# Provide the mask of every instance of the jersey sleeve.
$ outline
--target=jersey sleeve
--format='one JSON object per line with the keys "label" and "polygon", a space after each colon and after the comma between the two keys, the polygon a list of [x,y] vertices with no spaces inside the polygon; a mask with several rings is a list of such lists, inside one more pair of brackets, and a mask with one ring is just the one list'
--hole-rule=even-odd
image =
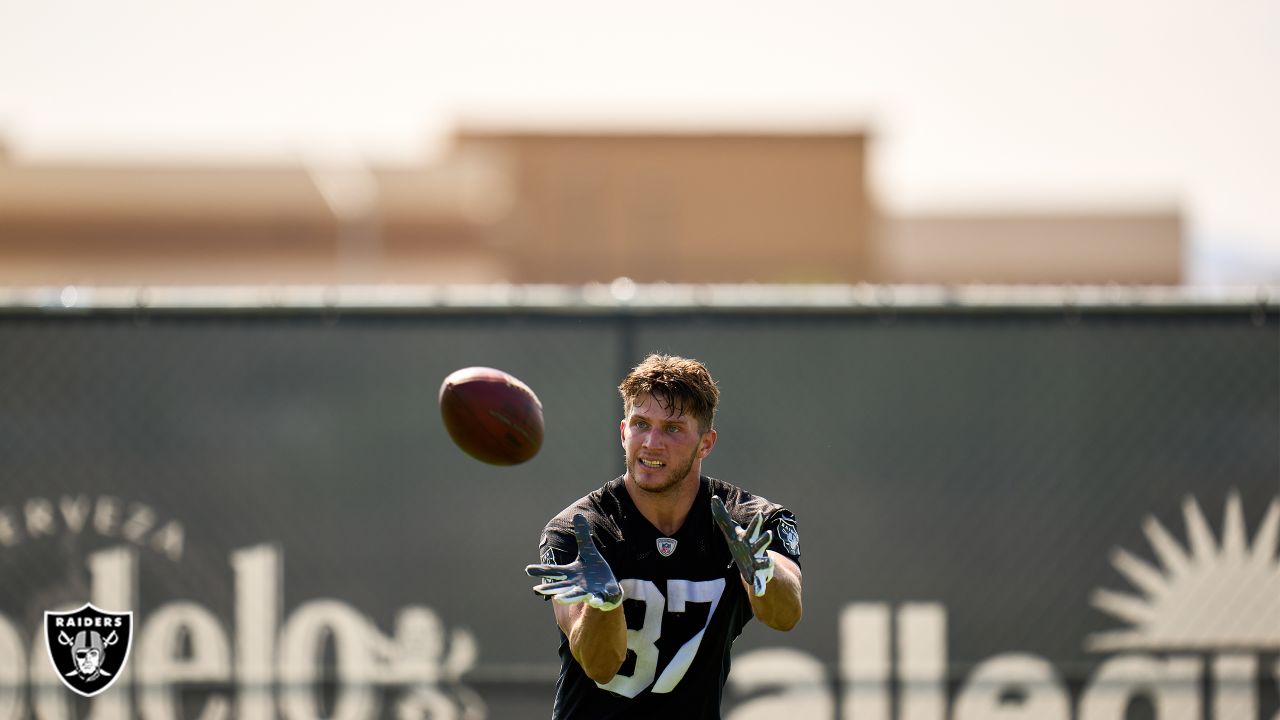
{"label": "jersey sleeve", "polygon": [[595,544],[604,554],[607,540],[621,538],[620,533],[599,510],[599,496],[602,491],[597,491],[577,500],[548,521],[541,534],[538,549],[539,562],[543,564],[556,564],[561,565],[573,562],[578,556],[578,547],[573,522],[574,516],[580,514],[587,518]]}
{"label": "jersey sleeve", "polygon": [[744,528],[748,527],[758,512],[764,516],[763,530],[773,531],[773,539],[769,549],[778,552],[800,565],[800,543],[797,520],[794,513],[784,506],[721,481],[712,481],[717,484],[716,493],[722,495],[731,516],[737,524]]}
{"label": "jersey sleeve", "polygon": [[779,507],[768,516],[764,525],[764,529],[772,531],[773,539],[769,549],[777,552],[787,557],[799,565],[801,553],[798,526],[794,513],[784,507]]}
{"label": "jersey sleeve", "polygon": [[577,558],[577,547],[573,532],[554,520],[543,529],[538,548],[539,562],[543,564],[554,564],[561,565],[570,563]]}

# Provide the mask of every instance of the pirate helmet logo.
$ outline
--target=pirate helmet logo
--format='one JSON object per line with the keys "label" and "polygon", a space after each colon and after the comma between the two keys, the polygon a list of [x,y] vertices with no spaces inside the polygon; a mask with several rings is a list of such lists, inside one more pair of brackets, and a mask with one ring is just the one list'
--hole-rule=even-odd
{"label": "pirate helmet logo", "polygon": [[779,522],[777,528],[777,535],[781,540],[784,546],[789,553],[794,556],[799,556],[800,552],[799,535],[797,527],[793,518],[789,517],[782,517]]}
{"label": "pirate helmet logo", "polygon": [[51,662],[65,685],[74,692],[86,697],[92,697],[104,691],[114,683],[128,658],[132,636],[132,612],[114,613],[103,611],[88,603],[73,612],[45,612],[45,636]]}

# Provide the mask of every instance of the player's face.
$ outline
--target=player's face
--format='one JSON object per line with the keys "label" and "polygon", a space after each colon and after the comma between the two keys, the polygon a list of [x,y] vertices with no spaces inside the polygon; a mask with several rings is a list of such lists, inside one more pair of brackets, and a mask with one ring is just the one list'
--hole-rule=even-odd
{"label": "player's face", "polygon": [[622,442],[625,450],[628,476],[638,489],[653,493],[667,492],[689,478],[696,482],[701,459],[709,453],[715,441],[716,431],[699,432],[696,418],[682,414],[672,416],[653,396],[645,394],[639,397],[631,406],[621,425]]}
{"label": "player's face", "polygon": [[100,659],[100,654],[98,650],[94,649],[87,649],[76,652],[76,659],[79,672],[84,675],[92,675],[97,669]]}

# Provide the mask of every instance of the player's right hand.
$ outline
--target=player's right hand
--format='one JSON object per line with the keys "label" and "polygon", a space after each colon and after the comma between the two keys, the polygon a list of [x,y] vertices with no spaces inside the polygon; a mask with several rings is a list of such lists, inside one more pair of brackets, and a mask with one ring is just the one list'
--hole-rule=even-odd
{"label": "player's right hand", "polygon": [[618,607],[623,602],[623,592],[611,569],[592,541],[588,522],[584,515],[578,514],[572,519],[578,548],[578,558],[567,565],[541,564],[526,566],[526,574],[548,581],[533,587],[535,592],[552,597],[555,602],[566,605],[585,601],[589,606],[604,611],[610,611]]}

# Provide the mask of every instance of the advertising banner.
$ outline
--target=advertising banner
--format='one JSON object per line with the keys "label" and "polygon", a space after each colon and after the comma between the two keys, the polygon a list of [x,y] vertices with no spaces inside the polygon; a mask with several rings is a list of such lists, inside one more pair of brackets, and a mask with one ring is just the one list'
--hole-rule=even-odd
{"label": "advertising banner", "polygon": [[[704,360],[720,384],[719,441],[702,469],[793,509],[804,566],[804,620],[788,634],[752,622],[736,645],[724,717],[876,720],[1275,719],[1280,713],[1280,327],[1275,310],[1218,307],[1159,312],[941,309],[908,313],[725,311],[194,311],[49,313],[13,310],[0,318],[0,718],[488,719],[548,717],[558,664],[552,608],[529,590],[540,530],[559,509],[622,473],[620,378],[650,351]],[[445,375],[472,364],[500,368],[531,385],[543,404],[546,443],[534,460],[512,467],[484,466],[454,447],[440,422],[436,396]]]}

